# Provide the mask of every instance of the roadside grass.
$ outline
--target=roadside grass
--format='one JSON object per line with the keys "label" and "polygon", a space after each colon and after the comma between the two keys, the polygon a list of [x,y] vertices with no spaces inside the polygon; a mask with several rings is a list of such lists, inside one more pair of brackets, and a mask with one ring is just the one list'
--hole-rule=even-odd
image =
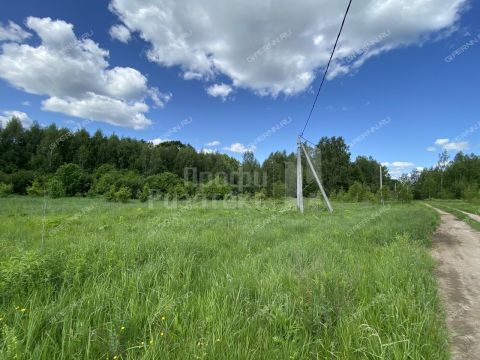
{"label": "roadside grass", "polygon": [[480,205],[476,205],[472,203],[465,202],[459,201],[440,201],[436,200],[434,201],[428,201],[427,203],[439,209],[450,213],[459,219],[465,222],[469,225],[475,230],[480,231],[480,223],[472,219],[461,211],[465,211],[474,214],[480,215],[479,212]]}
{"label": "roadside grass", "polygon": [[434,264],[427,251],[430,235],[438,224],[438,215],[421,204],[381,206],[366,204],[335,204],[336,212],[330,216],[317,202],[307,203],[306,215],[299,215],[291,204],[267,202],[256,208],[227,203],[181,203],[175,208],[165,208],[159,202],[150,207],[142,203],[113,204],[97,199],[78,198],[49,200],[45,220],[43,216],[43,198],[11,197],[0,201],[0,358],[35,359],[394,359],[449,359],[448,340],[433,274]]}
{"label": "roadside grass", "polygon": [[474,202],[470,202],[462,200],[433,200],[431,201],[436,203],[436,204],[448,206],[456,209],[471,213],[471,214],[480,215],[480,204],[478,201]]}

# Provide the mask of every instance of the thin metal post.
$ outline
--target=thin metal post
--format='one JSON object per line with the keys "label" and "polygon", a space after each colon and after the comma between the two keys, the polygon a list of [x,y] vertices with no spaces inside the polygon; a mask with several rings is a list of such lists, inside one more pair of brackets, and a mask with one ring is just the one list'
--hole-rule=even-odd
{"label": "thin metal post", "polygon": [[303,181],[302,172],[301,151],[301,141],[299,137],[297,141],[298,146],[297,151],[297,206],[301,213],[305,212],[304,211],[303,196]]}
{"label": "thin metal post", "polygon": [[382,205],[384,205],[383,188],[383,168],[384,167],[380,166],[380,187],[381,201]]}
{"label": "thin metal post", "polygon": [[307,161],[310,167],[324,199],[329,211],[332,213],[333,212],[333,208],[330,202],[321,182],[311,160],[309,155],[304,146],[300,141],[300,145],[304,152],[307,159]]}

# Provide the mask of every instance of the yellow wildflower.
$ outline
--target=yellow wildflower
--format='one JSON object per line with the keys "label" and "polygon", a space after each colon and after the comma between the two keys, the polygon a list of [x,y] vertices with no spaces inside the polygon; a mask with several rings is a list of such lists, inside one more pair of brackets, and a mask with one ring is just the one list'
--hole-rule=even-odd
{"label": "yellow wildflower", "polygon": [[163,338],[164,334],[163,331],[162,333],[161,331],[160,336],[162,336]]}

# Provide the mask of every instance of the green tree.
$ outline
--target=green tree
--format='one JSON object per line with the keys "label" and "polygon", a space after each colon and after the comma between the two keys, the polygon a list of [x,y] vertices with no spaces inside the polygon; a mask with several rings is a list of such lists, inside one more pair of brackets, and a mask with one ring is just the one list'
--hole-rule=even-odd
{"label": "green tree", "polygon": [[61,166],[57,170],[55,175],[57,179],[63,183],[65,190],[66,196],[74,196],[77,194],[82,194],[88,191],[88,187],[89,189],[87,178],[84,172],[80,166],[76,164],[69,163]]}

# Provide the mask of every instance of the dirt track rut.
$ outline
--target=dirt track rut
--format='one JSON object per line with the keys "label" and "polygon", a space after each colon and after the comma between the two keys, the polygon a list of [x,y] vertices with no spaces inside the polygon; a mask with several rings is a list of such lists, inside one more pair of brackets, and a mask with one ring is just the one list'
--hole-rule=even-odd
{"label": "dirt track rut", "polygon": [[441,223],[434,235],[431,253],[438,264],[436,274],[438,281],[440,295],[446,310],[447,324],[451,335],[452,345],[452,359],[480,359],[480,233],[450,214],[434,208],[441,216]]}

